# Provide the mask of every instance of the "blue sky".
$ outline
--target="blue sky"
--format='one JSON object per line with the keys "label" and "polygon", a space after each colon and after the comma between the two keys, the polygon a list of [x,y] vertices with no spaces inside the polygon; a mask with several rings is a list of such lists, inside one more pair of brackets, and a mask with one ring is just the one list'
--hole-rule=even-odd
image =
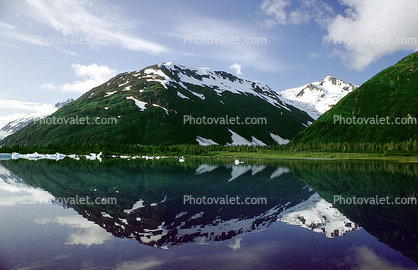
{"label": "blue sky", "polygon": [[[0,127],[12,119],[38,111],[48,111],[51,105],[70,97],[77,98],[85,92],[122,72],[138,70],[150,65],[170,61],[192,67],[207,67],[213,70],[226,70],[248,79],[265,82],[276,92],[319,80],[329,75],[360,85],[372,76],[418,49],[418,0],[350,0],[328,1],[307,0],[189,1],[182,0],[176,1],[157,0],[153,1],[88,1],[66,0],[49,1],[39,0],[0,1]],[[227,39],[229,44],[219,44]],[[251,40],[256,44],[244,44]],[[213,44],[202,44],[203,40]]]}

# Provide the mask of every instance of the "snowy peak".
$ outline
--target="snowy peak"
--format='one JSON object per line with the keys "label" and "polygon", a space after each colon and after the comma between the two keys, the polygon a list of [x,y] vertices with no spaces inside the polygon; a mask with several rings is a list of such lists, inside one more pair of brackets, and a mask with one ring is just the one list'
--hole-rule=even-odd
{"label": "snowy peak", "polygon": [[[188,90],[193,94],[196,94],[187,86],[189,85],[205,87],[210,87],[220,96],[227,91],[236,94],[251,94],[257,97],[264,99],[275,107],[288,109],[286,105],[280,99],[279,95],[264,83],[251,81],[246,79],[240,78],[230,73],[223,71],[213,71],[208,68],[197,68],[189,67],[171,62],[167,62],[162,64],[161,64],[145,69],[144,73],[148,75],[152,74],[160,77],[158,78],[152,78],[153,81],[160,81],[161,84],[165,86],[169,84],[175,87],[180,86]],[[204,96],[200,96],[201,100],[205,98]],[[138,77],[141,71],[137,71]]]}
{"label": "snowy peak", "polygon": [[74,99],[72,98],[68,98],[67,100],[60,102],[56,103],[54,107],[59,109],[70,103],[74,101]]}
{"label": "snowy peak", "polygon": [[312,118],[316,119],[332,107],[341,99],[349,93],[359,87],[357,86],[343,81],[335,77],[328,76],[319,82],[313,82],[300,87],[285,90],[277,93],[283,101],[290,104],[295,107],[307,112]]}
{"label": "snowy peak", "polygon": [[334,91],[338,92],[339,91],[343,92],[346,91],[350,92],[359,87],[350,83],[347,83],[335,77],[330,76],[326,76],[319,84],[319,86],[324,88],[331,92]]}

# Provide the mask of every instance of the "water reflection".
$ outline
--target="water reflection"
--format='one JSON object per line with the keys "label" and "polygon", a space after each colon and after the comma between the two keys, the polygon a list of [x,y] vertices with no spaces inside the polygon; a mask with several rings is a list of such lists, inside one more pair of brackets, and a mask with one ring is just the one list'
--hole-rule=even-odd
{"label": "water reflection", "polygon": [[55,223],[61,226],[65,226],[69,228],[75,228],[80,230],[75,233],[71,233],[64,245],[79,245],[79,244],[87,246],[103,244],[106,241],[111,239],[111,235],[96,224],[92,222],[87,220],[81,216],[77,215],[73,215],[71,216],[60,216],[53,218],[49,218],[35,219],[35,223],[44,225],[47,224],[51,224]]}
{"label": "water reflection", "polygon": [[351,220],[366,230],[380,241],[392,248],[401,252],[418,264],[418,204],[395,204],[395,198],[417,198],[418,190],[418,168],[417,164],[381,162],[311,162],[301,161],[300,166],[292,167],[292,173],[299,179],[305,182],[327,201],[332,202],[336,195],[346,198],[390,198],[390,204],[360,204],[348,203],[344,204],[335,202],[334,206]]}
{"label": "water reflection", "polygon": [[[11,206],[20,203],[50,201],[54,198],[85,197],[117,198],[117,204],[63,204],[74,209],[80,215],[35,219],[36,224],[56,224],[79,230],[69,235],[65,245],[101,245],[110,239],[110,233],[120,238],[131,238],[150,246],[166,249],[188,243],[204,245],[211,241],[233,240],[227,244],[232,251],[240,251],[242,237],[245,233],[263,231],[277,221],[302,227],[330,238],[341,236],[362,227],[388,245],[416,262],[417,246],[416,206],[383,206],[379,207],[344,205],[331,205],[333,195],[338,194],[362,196],[377,194],[386,195],[413,196],[417,190],[416,165],[385,164],[379,163],[285,161],[278,162],[260,161],[247,161],[243,164],[235,165],[229,160],[188,160],[182,164],[168,160],[122,160],[105,160],[101,163],[66,160],[57,162],[45,160],[35,162],[22,160],[2,162],[0,189],[21,192],[21,200],[9,197],[2,201],[12,201]],[[184,194],[196,197],[214,197],[267,198],[267,204],[249,205],[184,204]],[[346,260],[361,260],[366,266],[382,261],[370,249],[360,247],[346,256]]]}

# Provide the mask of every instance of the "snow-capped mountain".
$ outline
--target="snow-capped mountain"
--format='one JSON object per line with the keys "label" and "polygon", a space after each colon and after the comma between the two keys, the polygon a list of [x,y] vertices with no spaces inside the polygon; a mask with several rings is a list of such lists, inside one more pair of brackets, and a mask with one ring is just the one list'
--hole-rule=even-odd
{"label": "snow-capped mountain", "polygon": [[298,225],[304,228],[306,228],[318,233],[324,233],[329,238],[345,235],[349,231],[357,230],[358,226],[347,218],[337,209],[333,207],[331,203],[322,198],[315,192],[308,200],[290,208],[286,209],[280,213],[278,220],[293,225]]}
{"label": "snow-capped mountain", "polygon": [[[79,143],[81,138],[86,142],[99,143],[111,140],[115,143],[148,145],[191,144],[210,145],[214,144],[225,145],[267,145],[287,143],[295,135],[307,127],[314,119],[304,112],[282,101],[279,95],[264,83],[247,80],[224,71],[214,71],[204,68],[194,68],[168,62],[147,67],[139,71],[127,72],[118,75],[101,85],[92,89],[71,104],[56,112],[53,116],[63,118],[88,117],[96,119],[114,117],[118,123],[110,125],[71,125],[43,125],[31,126],[31,135],[23,131],[10,136],[3,141],[4,145],[19,144],[27,145],[66,144]],[[121,134],[114,138],[109,138],[110,134]]]}
{"label": "snow-capped mountain", "polygon": [[283,101],[308,113],[315,120],[333,106],[341,99],[349,93],[359,87],[350,83],[347,83],[337,78],[331,76],[327,76],[322,81],[310,83],[300,87],[285,90],[278,93]]}
{"label": "snow-capped mountain", "polygon": [[7,124],[1,129],[0,130],[0,140],[9,135],[12,134],[18,130],[33,122],[41,119],[44,118],[53,113],[59,109],[70,103],[74,101],[74,99],[70,98],[66,100],[61,102],[56,103],[54,107],[48,112],[45,115],[45,112],[41,113],[36,113],[30,114],[26,116],[12,121]]}

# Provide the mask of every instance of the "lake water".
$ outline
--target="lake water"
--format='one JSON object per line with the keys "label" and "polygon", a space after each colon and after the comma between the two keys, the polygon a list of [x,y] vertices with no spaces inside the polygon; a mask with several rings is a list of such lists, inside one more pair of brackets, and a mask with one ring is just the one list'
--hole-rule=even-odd
{"label": "lake water", "polygon": [[238,165],[231,159],[186,159],[185,163],[173,158],[155,160],[104,158],[102,162],[95,160],[74,160],[67,158],[59,161],[49,160],[0,160],[0,269],[314,269],[418,269],[418,204],[407,203],[408,198],[418,197],[418,164],[405,164],[386,162],[362,162],[282,160],[244,160]]}

